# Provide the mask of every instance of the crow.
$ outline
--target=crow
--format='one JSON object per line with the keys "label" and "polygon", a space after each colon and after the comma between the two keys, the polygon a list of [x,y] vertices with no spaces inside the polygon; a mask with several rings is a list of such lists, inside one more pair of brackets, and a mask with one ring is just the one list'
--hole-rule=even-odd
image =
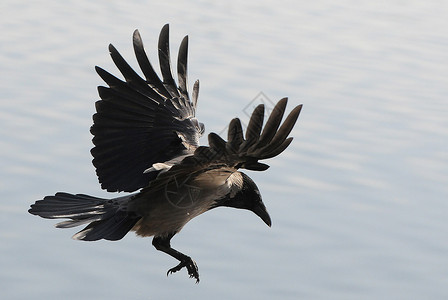
{"label": "crow", "polygon": [[178,84],[174,80],[171,68],[169,49],[169,25],[165,24],[161,31],[158,44],[158,55],[162,78],[157,75],[147,56],[138,29],[133,33],[133,44],[136,57],[145,79],[138,75],[124,59],[112,44],[109,45],[110,56],[124,77],[125,82],[97,66],[96,71],[109,87],[99,86],[98,91],[101,100],[97,101],[91,129],[94,147],[91,151],[98,178],[102,188],[110,192],[136,192],[110,199],[104,199],[87,195],[59,192],[52,196],[47,196],[31,205],[28,213],[50,219],[64,218],[69,219],[56,224],[56,228],[68,228],[88,224],[85,228],[74,235],[74,239],[87,241],[104,240],[121,240],[130,230],[143,237],[153,236],[152,243],[154,247],[178,260],[179,264],[168,270],[167,275],[186,268],[189,276],[199,282],[198,267],[192,258],[172,248],[170,241],[191,219],[213,208],[228,207],[250,210],[271,227],[271,219],[262,200],[258,187],[251,178],[238,169],[265,171],[269,166],[258,161],[277,156],[286,149],[293,139],[289,136],[303,105],[296,106],[282,122],[288,99],[284,97],[276,104],[263,127],[265,110],[263,103],[254,109],[244,134],[240,119],[234,117],[229,124],[227,142],[214,132],[208,135],[208,146],[199,146],[199,139],[204,132],[204,125],[195,118],[199,87],[199,80],[194,83],[191,98],[187,89],[187,64],[188,36],[184,37],[180,45],[177,64]]}

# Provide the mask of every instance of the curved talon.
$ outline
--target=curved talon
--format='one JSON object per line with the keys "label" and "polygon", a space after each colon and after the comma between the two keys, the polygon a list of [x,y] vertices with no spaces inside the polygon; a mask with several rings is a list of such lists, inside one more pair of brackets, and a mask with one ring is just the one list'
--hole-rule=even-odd
{"label": "curved talon", "polygon": [[199,276],[197,264],[192,260],[191,261],[187,266],[188,273],[190,276],[190,278],[194,278],[196,279],[196,283],[199,283]]}
{"label": "curved talon", "polygon": [[199,276],[197,264],[190,258],[191,259],[187,260],[181,262],[176,266],[172,268],[167,271],[167,276],[180,270],[184,267],[186,267],[190,278],[194,278],[196,279],[196,283],[199,283]]}

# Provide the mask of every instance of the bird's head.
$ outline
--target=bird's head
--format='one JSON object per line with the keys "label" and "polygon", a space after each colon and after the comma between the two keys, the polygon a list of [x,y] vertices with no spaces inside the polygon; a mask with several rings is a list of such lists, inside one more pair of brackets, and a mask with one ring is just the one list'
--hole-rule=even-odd
{"label": "bird's head", "polygon": [[252,211],[258,216],[270,227],[271,225],[271,219],[262,200],[261,195],[254,181],[250,177],[245,174],[241,172],[236,172],[229,177],[228,181],[230,181],[231,188],[231,192],[224,197],[225,198],[219,200],[216,206],[224,206],[242,209],[246,209]]}

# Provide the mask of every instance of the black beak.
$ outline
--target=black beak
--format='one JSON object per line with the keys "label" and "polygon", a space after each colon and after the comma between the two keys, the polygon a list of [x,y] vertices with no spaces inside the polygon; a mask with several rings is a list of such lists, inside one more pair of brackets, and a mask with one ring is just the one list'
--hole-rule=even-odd
{"label": "black beak", "polygon": [[255,214],[261,218],[270,228],[271,226],[271,219],[268,213],[264,204],[261,201],[257,203],[257,204],[252,210]]}

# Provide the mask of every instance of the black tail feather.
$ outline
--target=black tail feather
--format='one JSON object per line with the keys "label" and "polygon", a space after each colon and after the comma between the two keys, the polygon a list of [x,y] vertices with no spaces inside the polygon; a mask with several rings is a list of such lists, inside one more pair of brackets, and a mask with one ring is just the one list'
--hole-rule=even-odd
{"label": "black tail feather", "polygon": [[131,216],[126,212],[122,211],[118,211],[115,215],[107,219],[92,222],[86,227],[72,237],[75,239],[89,241],[93,241],[103,239],[116,241],[122,239],[132,228],[139,219],[136,215]]}
{"label": "black tail feather", "polygon": [[114,240],[118,240],[124,237],[133,227],[140,217],[125,210],[125,204],[131,196],[118,198],[110,200],[79,194],[58,193],[53,196],[48,196],[32,205],[28,212],[44,218],[54,219],[59,218],[68,218],[69,220],[58,223],[55,227],[62,228],[69,228],[88,223],[90,224],[72,237],[75,239],[91,241],[101,239]]}

